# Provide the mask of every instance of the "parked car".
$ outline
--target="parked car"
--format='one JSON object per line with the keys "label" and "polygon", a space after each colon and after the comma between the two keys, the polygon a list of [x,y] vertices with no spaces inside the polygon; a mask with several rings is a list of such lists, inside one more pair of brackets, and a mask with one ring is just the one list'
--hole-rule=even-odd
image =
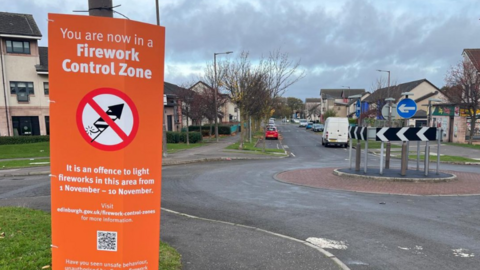
{"label": "parked car", "polygon": [[312,129],[313,125],[313,123],[312,122],[308,122],[306,126],[306,129]]}
{"label": "parked car", "polygon": [[293,120],[292,118],[292,123],[294,123],[299,124],[300,122],[300,120],[295,118]]}
{"label": "parked car", "polygon": [[276,127],[272,126],[269,126],[266,128],[265,139],[274,139],[278,140],[278,131]]}
{"label": "parked car", "polygon": [[323,132],[324,130],[324,125],[322,124],[313,124],[312,130],[315,132]]}
{"label": "parked car", "polygon": [[271,125],[275,125],[275,122],[272,118],[270,119],[268,124]]}
{"label": "parked car", "polygon": [[324,126],[324,131],[322,135],[322,144],[326,147],[330,145],[338,145],[346,147],[348,146],[348,133],[349,125],[348,118],[344,117],[330,117],[326,119]]}
{"label": "parked car", "polygon": [[299,127],[306,127],[308,123],[309,122],[305,119],[300,119],[299,122]]}

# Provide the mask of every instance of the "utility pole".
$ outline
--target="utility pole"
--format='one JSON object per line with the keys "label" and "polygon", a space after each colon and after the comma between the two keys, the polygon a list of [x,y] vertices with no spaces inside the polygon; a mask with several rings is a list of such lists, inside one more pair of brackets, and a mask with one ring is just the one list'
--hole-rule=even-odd
{"label": "utility pole", "polygon": [[113,11],[112,7],[113,5],[112,0],[88,0],[89,12],[89,16],[108,17],[113,18]]}

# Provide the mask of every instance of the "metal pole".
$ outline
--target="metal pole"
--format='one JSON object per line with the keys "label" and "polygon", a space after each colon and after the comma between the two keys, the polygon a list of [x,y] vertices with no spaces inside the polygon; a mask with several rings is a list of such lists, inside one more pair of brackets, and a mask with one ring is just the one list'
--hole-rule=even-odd
{"label": "metal pole", "polygon": [[218,142],[219,141],[218,136],[218,117],[217,98],[217,81],[216,62],[216,53],[214,53],[214,105],[215,113],[214,111],[215,125],[215,134],[216,142]]}
{"label": "metal pole", "polygon": [[157,25],[160,26],[160,19],[159,6],[159,2],[160,1],[156,0],[156,13]]}
{"label": "metal pole", "polygon": [[424,166],[425,176],[428,176],[429,170],[429,155],[430,151],[429,146],[430,148],[429,143],[429,141],[426,142],[425,151],[425,157],[424,162],[425,162]]}
{"label": "metal pole", "polygon": [[352,168],[352,151],[353,141],[351,137],[349,140],[349,167],[351,171]]}
{"label": "metal pole", "polygon": [[384,155],[383,157],[384,153],[384,143],[382,140],[381,145],[380,161],[380,175],[383,175],[383,161]]}
{"label": "metal pole", "polygon": [[428,104],[428,115],[427,126],[430,127],[431,125],[431,102],[429,99]]}
{"label": "metal pole", "polygon": [[[390,157],[391,143],[389,140],[387,143],[386,149],[385,166],[386,169],[389,169],[390,161]],[[388,127],[391,127],[391,118],[392,102],[390,101],[388,101],[388,109],[389,107],[388,114]]]}
{"label": "metal pole", "polygon": [[406,142],[403,142],[402,144],[402,148],[401,165],[401,175],[404,176],[406,175],[406,157],[407,159],[406,151]]}
{"label": "metal pole", "polygon": [[113,5],[112,0],[88,0],[88,15],[91,16],[104,17],[113,18],[113,11],[112,7]]}
{"label": "metal pole", "polygon": [[406,168],[408,171],[409,156],[409,141],[407,141],[406,144]]}
{"label": "metal pole", "polygon": [[420,141],[418,141],[417,144],[417,171],[419,171],[420,157]]}
{"label": "metal pole", "polygon": [[438,176],[439,172],[440,158],[440,144],[442,132],[442,130],[440,127],[438,130],[437,150],[437,162],[436,173]]}
{"label": "metal pole", "polygon": [[368,159],[368,138],[365,142],[365,156],[364,167],[364,171],[365,175],[367,173]]}
{"label": "metal pole", "polygon": [[[357,139],[356,154],[356,160],[355,171],[360,171],[361,155],[361,144],[359,139]],[[359,116],[357,122],[357,127],[360,128],[361,124],[361,116]]]}
{"label": "metal pole", "polygon": [[249,118],[249,142],[252,142],[252,138],[251,125],[251,115]]}

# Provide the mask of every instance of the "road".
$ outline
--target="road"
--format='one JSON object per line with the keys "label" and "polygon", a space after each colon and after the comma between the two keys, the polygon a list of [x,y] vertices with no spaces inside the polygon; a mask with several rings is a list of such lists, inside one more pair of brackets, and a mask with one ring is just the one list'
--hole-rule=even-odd
{"label": "road", "polygon": [[[197,164],[165,167],[163,171],[162,194],[162,207],[168,209],[208,219],[223,221],[254,227],[302,240],[314,238],[336,241],[336,245],[326,249],[352,269],[477,269],[480,264],[480,196],[405,196],[382,194],[370,194],[310,188],[292,185],[276,181],[274,175],[283,171],[308,168],[333,167],[348,167],[348,151],[341,147],[321,147],[319,135],[292,124],[278,124],[279,129],[283,136],[282,144],[292,155],[288,158],[277,160],[235,161]],[[21,204],[25,206],[49,210],[49,188],[48,177],[37,177],[0,178],[0,205]],[[189,244],[176,241],[175,235],[169,235],[168,228],[162,225],[162,235],[180,250],[187,249]],[[480,173],[478,166],[464,166],[442,165],[442,169],[475,172]],[[374,167],[378,160],[376,156],[370,156],[370,164]],[[185,261],[193,257],[187,251],[184,256]],[[398,166],[398,160],[392,160],[392,166]],[[200,230],[209,230],[203,223]],[[182,226],[179,221],[172,226]]]}

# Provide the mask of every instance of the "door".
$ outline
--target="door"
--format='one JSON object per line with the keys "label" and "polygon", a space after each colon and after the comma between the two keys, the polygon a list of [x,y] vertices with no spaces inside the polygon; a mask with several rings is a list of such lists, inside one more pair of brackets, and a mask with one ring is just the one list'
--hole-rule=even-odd
{"label": "door", "polygon": [[173,116],[171,115],[167,115],[167,129],[168,131],[172,131],[173,129]]}

